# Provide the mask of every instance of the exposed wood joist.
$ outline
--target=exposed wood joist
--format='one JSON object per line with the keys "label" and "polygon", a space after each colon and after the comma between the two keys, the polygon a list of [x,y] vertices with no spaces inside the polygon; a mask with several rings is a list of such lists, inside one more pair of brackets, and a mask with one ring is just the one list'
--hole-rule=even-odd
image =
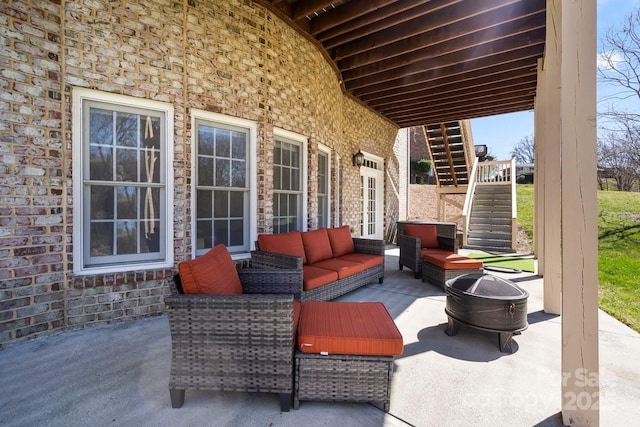
{"label": "exposed wood joist", "polygon": [[531,109],[535,95],[537,61],[544,53],[546,0],[488,0],[475,2],[451,0],[253,0],[275,12],[320,47],[340,75],[346,92],[402,127],[484,116]]}

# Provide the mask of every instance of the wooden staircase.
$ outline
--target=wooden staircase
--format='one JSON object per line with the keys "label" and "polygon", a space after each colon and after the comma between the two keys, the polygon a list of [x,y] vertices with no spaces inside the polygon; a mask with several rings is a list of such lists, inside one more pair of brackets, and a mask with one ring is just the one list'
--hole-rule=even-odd
{"label": "wooden staircase", "polygon": [[511,187],[507,185],[476,185],[467,235],[467,243],[466,248],[473,249],[478,249],[488,252],[512,252],[516,251],[512,246],[512,199]]}
{"label": "wooden staircase", "polygon": [[[463,223],[458,229],[459,233],[468,233],[461,240],[466,243],[464,247],[497,252],[513,251],[515,244],[513,229],[515,222],[513,211],[512,189],[510,168],[516,166],[510,161],[477,163],[469,122],[464,120],[422,126],[432,163],[438,192],[437,207],[438,221]],[[460,214],[448,217],[445,214],[447,205],[453,205]],[[470,214],[465,212],[466,205],[471,206]],[[466,195],[467,200],[461,202],[462,195]]]}
{"label": "wooden staircase", "polygon": [[[469,176],[471,165],[471,161],[475,155],[472,142],[470,147],[464,134],[466,133],[463,129],[464,123],[460,121],[451,122],[429,125],[423,127],[429,151],[432,161],[434,173],[439,187],[454,187],[467,186],[469,182]],[[472,155],[470,158],[469,147]]]}

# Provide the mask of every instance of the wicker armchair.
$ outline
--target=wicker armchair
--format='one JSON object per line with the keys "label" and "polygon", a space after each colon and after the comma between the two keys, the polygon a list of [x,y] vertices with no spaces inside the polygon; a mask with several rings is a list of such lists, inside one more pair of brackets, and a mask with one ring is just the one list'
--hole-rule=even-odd
{"label": "wicker armchair", "polygon": [[[243,295],[174,294],[165,299],[172,340],[172,357],[169,386],[172,405],[176,409],[184,405],[185,389],[278,393],[282,411],[288,411],[291,405],[293,386],[294,310],[293,293],[300,287],[301,275],[294,270],[240,269],[239,274],[243,289]],[[178,275],[175,287],[180,288]]]}
{"label": "wicker armchair", "polygon": [[397,244],[400,250],[399,265],[399,271],[405,266],[414,272],[415,278],[420,278],[422,273],[421,246],[421,242],[419,238],[409,236],[404,234],[404,224],[435,224],[437,229],[437,236],[440,249],[446,250],[457,253],[458,251],[456,236],[457,230],[457,223],[435,222],[397,222],[397,228],[398,232],[397,237]]}

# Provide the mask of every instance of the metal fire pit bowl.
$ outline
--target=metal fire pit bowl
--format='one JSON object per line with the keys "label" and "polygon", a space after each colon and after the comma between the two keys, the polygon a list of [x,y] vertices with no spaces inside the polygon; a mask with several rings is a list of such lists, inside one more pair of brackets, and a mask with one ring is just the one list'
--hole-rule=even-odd
{"label": "metal fire pit bowl", "polygon": [[446,282],[445,289],[447,297],[445,311],[448,317],[448,325],[446,331],[447,335],[455,335],[458,331],[461,324],[488,331],[499,333],[499,351],[512,353],[512,336],[519,333],[527,328],[527,300],[530,293],[508,280],[488,274],[474,273],[459,276]]}

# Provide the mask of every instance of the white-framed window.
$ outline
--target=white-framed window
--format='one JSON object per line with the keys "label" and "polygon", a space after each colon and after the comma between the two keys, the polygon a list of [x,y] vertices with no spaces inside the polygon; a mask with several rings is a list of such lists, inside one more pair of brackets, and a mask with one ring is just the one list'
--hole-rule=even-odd
{"label": "white-framed window", "polygon": [[173,265],[173,168],[173,108],[171,104],[74,87],[72,116],[73,136],[73,185],[74,207],[73,234],[73,269],[75,274],[92,274],[169,267]]}
{"label": "white-framed window", "polygon": [[282,233],[295,230],[306,230],[307,206],[306,201],[307,175],[307,138],[298,134],[280,129],[274,129],[273,178],[274,187],[273,192],[273,233]]}
{"label": "white-framed window", "polygon": [[217,244],[225,244],[234,258],[241,258],[249,254],[257,235],[256,144],[257,126],[255,122],[200,110],[192,110],[193,127],[192,144],[193,173],[192,180],[195,190],[193,199],[194,255],[201,255]]}
{"label": "white-framed window", "polygon": [[317,181],[317,204],[318,208],[317,223],[318,228],[325,227],[330,227],[331,221],[331,152],[329,148],[319,143],[317,161],[318,172]]}

